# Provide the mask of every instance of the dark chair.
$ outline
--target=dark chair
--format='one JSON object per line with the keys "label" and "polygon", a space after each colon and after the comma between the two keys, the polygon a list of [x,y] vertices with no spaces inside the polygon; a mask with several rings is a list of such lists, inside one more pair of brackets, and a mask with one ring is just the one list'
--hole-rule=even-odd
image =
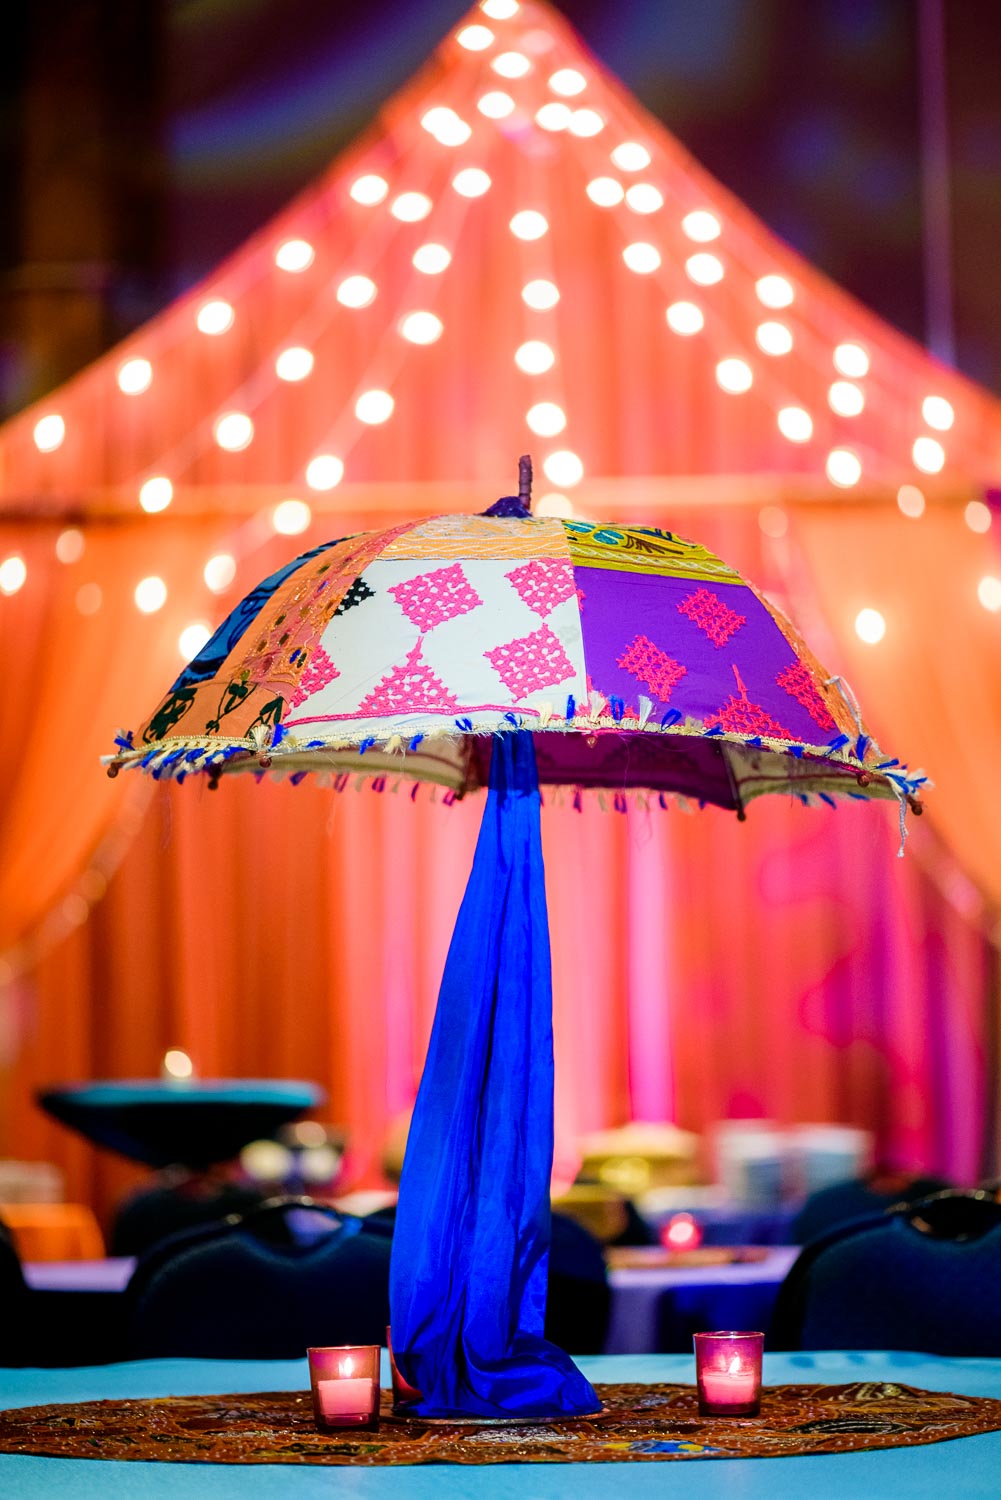
{"label": "dark chair", "polygon": [[301,1357],[308,1345],[382,1344],[389,1319],[388,1296],[390,1241],[366,1230],[362,1219],[339,1216],[331,1209],[307,1199],[277,1199],[241,1216],[169,1237],[141,1259],[127,1288],[129,1357],[169,1356],[262,1359]]}
{"label": "dark chair", "polygon": [[793,1244],[805,1244],[847,1223],[870,1216],[900,1203],[909,1203],[947,1189],[953,1185],[944,1180],[933,1177],[903,1174],[877,1173],[863,1179],[851,1179],[829,1185],[810,1195],[792,1222],[788,1237]]}
{"label": "dark chair", "polygon": [[905,1349],[946,1356],[1001,1356],[1001,1203],[984,1191],[956,1191],[944,1192],[849,1224],[811,1243],[803,1251],[780,1290],[772,1326],[771,1347],[787,1349]]}
{"label": "dark chair", "polygon": [[125,1257],[142,1255],[160,1241],[179,1232],[219,1221],[233,1214],[245,1214],[266,1201],[266,1195],[259,1190],[226,1180],[219,1180],[177,1169],[167,1169],[153,1185],[142,1187],[125,1199],[117,1210],[111,1234],[110,1255]]}
{"label": "dark chair", "polygon": [[6,1225],[0,1219],[0,1366],[20,1366],[27,1362],[30,1299],[31,1293],[24,1280],[19,1256],[11,1234]]}
{"label": "dark chair", "polygon": [[[600,1242],[587,1230],[567,1215],[553,1212],[549,1267],[549,1282],[545,1326],[545,1337],[571,1354],[600,1353],[604,1346],[609,1323],[611,1299],[606,1266]],[[395,1224],[395,1206],[371,1214],[365,1221],[372,1231],[391,1240]]]}

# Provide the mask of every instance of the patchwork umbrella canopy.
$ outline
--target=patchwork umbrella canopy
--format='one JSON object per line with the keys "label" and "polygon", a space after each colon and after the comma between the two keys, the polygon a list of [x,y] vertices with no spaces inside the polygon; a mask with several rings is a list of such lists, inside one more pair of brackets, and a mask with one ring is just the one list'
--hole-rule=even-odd
{"label": "patchwork umbrella canopy", "polygon": [[122,734],[108,770],[139,766],[160,779],[263,771],[297,778],[307,771],[400,775],[436,782],[461,795],[487,781],[492,735],[517,729],[532,731],[541,782],[575,788],[676,794],[738,811],[764,792],[908,798],[920,784],[876,748],[848,688],[821,668],[790,623],[754,586],[706,548],[666,531],[533,516],[512,498],[481,516],[446,515],[329,542],[306,553],[261,583],[230,614],[137,733]]}

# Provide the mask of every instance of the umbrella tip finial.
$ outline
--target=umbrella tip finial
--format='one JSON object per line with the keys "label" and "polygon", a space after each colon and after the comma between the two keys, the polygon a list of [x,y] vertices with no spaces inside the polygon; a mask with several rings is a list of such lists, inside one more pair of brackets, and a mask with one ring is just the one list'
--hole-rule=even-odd
{"label": "umbrella tip finial", "polygon": [[518,497],[527,510],[531,511],[531,494],[533,474],[532,460],[530,455],[522,455],[519,460],[519,486]]}

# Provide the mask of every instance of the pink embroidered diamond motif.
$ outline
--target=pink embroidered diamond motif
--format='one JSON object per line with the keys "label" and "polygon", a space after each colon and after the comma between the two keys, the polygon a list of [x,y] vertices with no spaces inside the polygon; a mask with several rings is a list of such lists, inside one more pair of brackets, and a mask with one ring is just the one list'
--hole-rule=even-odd
{"label": "pink embroidered diamond motif", "polygon": [[802,705],[821,729],[828,731],[834,730],[837,726],[827,706],[808,669],[800,662],[794,662],[777,675],[775,683]]}
{"label": "pink embroidered diamond motif", "polygon": [[525,604],[542,618],[575,593],[572,565],[554,560],[542,560],[536,559],[505,574]]}
{"label": "pink embroidered diamond motif", "polygon": [[483,653],[514,697],[520,699],[535,690],[561,683],[574,676],[574,667],[559,639],[547,624],[528,635]]}
{"label": "pink embroidered diamond motif", "polygon": [[423,637],[412,648],[403,664],[396,665],[359,704],[360,714],[377,715],[423,711],[453,714],[458,710],[458,703],[444,684],[424,661],[422,655]]}
{"label": "pink embroidered diamond motif", "polygon": [[668,702],[674,687],[687,672],[687,668],[672,658],[643,635],[637,635],[616,663],[650,689],[660,701]]}
{"label": "pink embroidered diamond motif", "polygon": [[289,700],[292,707],[297,707],[330,682],[339,677],[340,673],[322,646],[318,644],[308,662]]}
{"label": "pink embroidered diamond motif", "polygon": [[469,583],[461,566],[455,564],[449,567],[437,569],[393,586],[389,590],[411,622],[423,632],[429,631],[447,620],[468,612],[482,604],[482,600]]}
{"label": "pink embroidered diamond motif", "polygon": [[721,647],[746,623],[746,617],[731,609],[711,591],[700,587],[677,605],[678,611],[686,616],[705,633],[714,646]]}
{"label": "pink embroidered diamond motif", "polygon": [[705,718],[705,728],[720,727],[729,732],[750,736],[766,736],[777,739],[792,740],[788,731],[770,716],[765,709],[749,700],[745,685],[735,664],[733,668],[740,696],[731,695],[718,714]]}

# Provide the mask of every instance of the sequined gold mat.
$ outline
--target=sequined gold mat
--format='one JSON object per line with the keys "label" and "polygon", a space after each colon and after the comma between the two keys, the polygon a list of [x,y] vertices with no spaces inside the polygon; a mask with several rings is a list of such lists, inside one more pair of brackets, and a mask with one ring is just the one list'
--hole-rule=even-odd
{"label": "sequined gold mat", "polygon": [[1001,1400],[934,1392],[891,1383],[863,1382],[839,1386],[789,1385],[766,1389],[759,1419],[700,1419],[693,1386],[666,1384],[597,1385],[605,1410],[595,1417],[526,1426],[433,1425],[390,1417],[388,1392],[384,1392],[384,1418],[375,1432],[322,1434],[315,1430],[308,1393],[284,1392],[105,1401],[23,1408],[0,1413],[0,1452],[62,1457],[246,1464],[279,1463],[379,1466],[437,1463],[486,1464],[509,1462],[613,1462],[824,1454],[929,1443],[1001,1429]]}

